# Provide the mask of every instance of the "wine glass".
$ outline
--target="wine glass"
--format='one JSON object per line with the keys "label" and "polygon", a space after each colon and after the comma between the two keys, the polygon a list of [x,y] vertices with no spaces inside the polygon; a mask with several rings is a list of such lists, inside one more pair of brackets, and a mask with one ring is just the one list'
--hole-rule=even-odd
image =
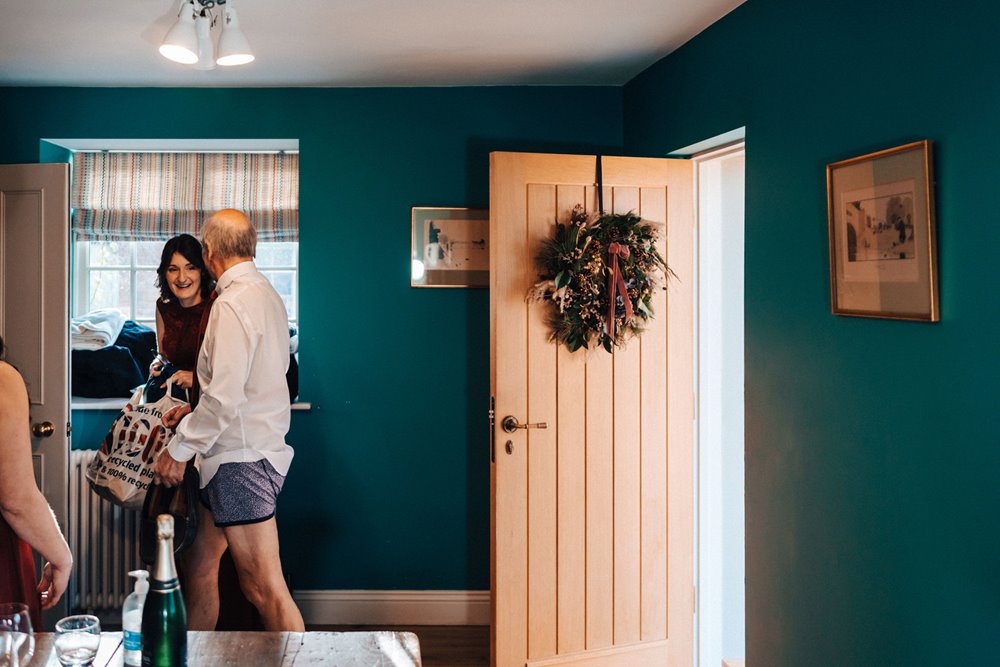
{"label": "wine glass", "polygon": [[62,666],[80,666],[91,665],[98,651],[101,637],[101,630],[99,620],[96,616],[88,615],[75,615],[61,619],[55,625],[55,649],[57,658]]}
{"label": "wine glass", "polygon": [[0,667],[23,667],[27,665],[34,652],[35,644],[28,606],[18,603],[2,603],[0,607]]}

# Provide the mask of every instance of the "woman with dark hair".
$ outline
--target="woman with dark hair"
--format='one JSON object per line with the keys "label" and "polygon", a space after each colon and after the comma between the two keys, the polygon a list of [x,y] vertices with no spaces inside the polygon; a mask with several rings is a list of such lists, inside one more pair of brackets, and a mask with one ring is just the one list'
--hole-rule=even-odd
{"label": "woman with dark hair", "polygon": [[195,372],[202,334],[212,300],[210,296],[214,286],[214,281],[206,268],[202,254],[202,246],[196,238],[188,234],[182,234],[167,241],[162,252],[161,259],[157,272],[156,286],[161,290],[156,305],[156,325],[159,354],[151,369],[151,374],[158,375],[167,361],[178,369],[173,374],[177,386],[193,390],[192,403],[196,400],[198,386]]}
{"label": "woman with dark hair", "polygon": [[[30,435],[28,398],[23,379],[13,366],[0,359],[0,601],[22,603],[28,605],[34,627],[41,629],[40,610],[54,607],[66,589],[73,562],[70,551],[47,502],[35,483]],[[40,582],[36,585],[32,548],[38,551],[45,562]],[[0,337],[0,358],[3,353],[3,341]]]}

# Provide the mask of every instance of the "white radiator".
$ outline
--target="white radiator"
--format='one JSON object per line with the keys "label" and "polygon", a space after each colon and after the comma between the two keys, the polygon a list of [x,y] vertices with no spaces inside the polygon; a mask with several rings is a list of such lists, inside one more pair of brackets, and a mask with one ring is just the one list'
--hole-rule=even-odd
{"label": "white radiator", "polygon": [[124,509],[101,498],[91,491],[86,476],[86,468],[96,454],[96,450],[72,450],[70,460],[68,541],[74,558],[74,569],[68,590],[70,610],[74,613],[90,613],[102,616],[120,611],[125,597],[132,591],[127,572],[143,568],[139,555],[139,512]]}

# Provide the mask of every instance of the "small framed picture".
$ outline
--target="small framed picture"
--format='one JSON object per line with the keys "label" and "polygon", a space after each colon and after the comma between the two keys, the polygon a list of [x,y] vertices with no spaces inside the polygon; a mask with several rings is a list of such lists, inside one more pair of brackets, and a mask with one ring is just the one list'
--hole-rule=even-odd
{"label": "small framed picture", "polygon": [[832,310],[833,314],[937,322],[939,318],[931,141],[925,140],[827,165],[828,211]]}
{"label": "small framed picture", "polygon": [[413,207],[411,214],[411,287],[489,287],[489,209]]}

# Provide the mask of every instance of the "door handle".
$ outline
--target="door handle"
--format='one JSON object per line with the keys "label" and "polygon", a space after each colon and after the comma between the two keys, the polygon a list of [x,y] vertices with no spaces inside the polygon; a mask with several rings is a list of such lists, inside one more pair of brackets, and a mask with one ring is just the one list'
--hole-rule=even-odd
{"label": "door handle", "polygon": [[520,424],[517,418],[511,415],[508,415],[502,420],[501,425],[504,431],[508,433],[513,433],[519,429],[528,429],[532,428],[543,429],[547,429],[547,423],[541,422],[532,424],[528,423],[524,424]]}
{"label": "door handle", "polygon": [[46,438],[50,437],[54,434],[55,428],[51,422],[47,421],[39,423],[33,424],[31,429],[34,436],[40,438]]}

